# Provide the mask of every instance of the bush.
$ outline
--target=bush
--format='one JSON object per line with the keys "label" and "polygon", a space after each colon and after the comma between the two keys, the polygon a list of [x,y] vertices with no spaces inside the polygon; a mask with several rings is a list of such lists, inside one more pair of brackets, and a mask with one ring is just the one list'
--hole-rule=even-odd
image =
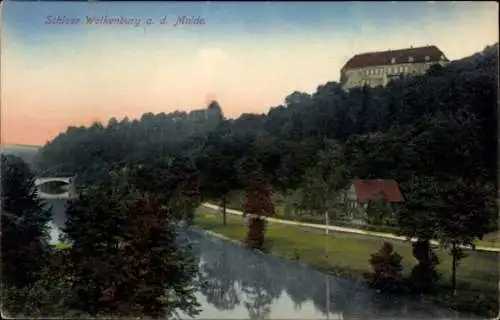
{"label": "bush", "polygon": [[430,245],[429,241],[418,241],[413,244],[413,255],[419,262],[413,269],[409,281],[409,286],[414,293],[431,293],[435,292],[435,287],[440,277],[435,267],[439,264],[439,259],[433,251]]}
{"label": "bush", "polygon": [[393,251],[393,245],[385,241],[382,248],[371,256],[370,262],[374,272],[365,274],[365,280],[370,287],[385,292],[396,292],[401,290],[402,286],[402,273],[403,269],[402,262],[402,256]]}

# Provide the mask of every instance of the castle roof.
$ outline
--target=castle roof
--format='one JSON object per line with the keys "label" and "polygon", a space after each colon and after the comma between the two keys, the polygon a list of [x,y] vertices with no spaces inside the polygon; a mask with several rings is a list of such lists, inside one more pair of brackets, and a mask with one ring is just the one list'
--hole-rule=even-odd
{"label": "castle roof", "polygon": [[445,60],[443,61],[448,61],[443,52],[435,45],[428,46],[384,51],[358,54],[349,59],[342,69],[351,69],[368,67],[373,66],[379,66],[395,64],[410,63],[435,62]]}

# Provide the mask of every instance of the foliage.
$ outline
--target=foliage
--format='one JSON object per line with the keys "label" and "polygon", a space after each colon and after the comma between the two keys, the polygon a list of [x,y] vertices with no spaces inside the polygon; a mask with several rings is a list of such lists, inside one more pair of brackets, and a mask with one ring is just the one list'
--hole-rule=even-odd
{"label": "foliage", "polygon": [[67,268],[65,254],[60,252],[52,252],[51,260],[42,271],[41,277],[34,283],[21,288],[9,287],[2,289],[2,296],[3,310],[7,312],[10,316],[21,317],[73,317],[78,314],[68,309],[68,298],[71,291],[71,278],[67,276],[63,276],[63,269]]}
{"label": "foliage", "polygon": [[255,215],[258,217],[250,216],[249,221],[247,237],[246,241],[247,245],[253,248],[262,248],[264,241],[264,237],[266,225],[266,222],[263,217],[274,215],[275,211],[274,204],[271,197],[271,193],[261,171],[256,171],[251,175],[253,179],[249,184],[246,190],[245,197],[245,201],[243,205],[245,215]]}
{"label": "foliage", "polygon": [[262,172],[256,171],[252,174],[253,180],[249,184],[246,189],[245,197],[245,201],[243,205],[243,209],[245,214],[251,214],[265,216],[269,216],[274,215],[275,211],[275,207],[271,197],[271,191],[264,177],[263,176]]}
{"label": "foliage", "polygon": [[474,241],[481,238],[488,232],[488,228],[492,213],[488,211],[494,206],[493,188],[475,179],[459,179],[440,192],[441,200],[441,205],[437,207],[438,218],[440,223],[437,234],[439,240],[442,245],[450,249],[453,259],[452,285],[454,291],[456,288],[456,274],[457,262],[466,256],[461,248],[463,246],[475,248]]}
{"label": "foliage", "polygon": [[423,240],[435,239],[440,222],[438,220],[436,211],[439,204],[439,195],[437,190],[438,182],[431,177],[412,177],[411,181],[402,187],[405,197],[405,201],[397,212],[397,222],[399,233],[409,238],[417,238]]}
{"label": "foliage", "polygon": [[156,200],[142,194],[132,185],[128,184],[125,177],[115,172],[108,179],[97,185],[68,208],[66,224],[64,230],[72,246],[64,251],[69,252],[72,269],[66,272],[72,275],[72,292],[69,303],[71,308],[93,315],[152,316],[150,317],[169,316],[179,310],[185,311],[189,314],[195,314],[197,310],[191,282],[196,272],[196,267],[188,253],[176,247],[176,233],[170,215]]}
{"label": "foliage", "polygon": [[390,205],[385,197],[377,197],[369,201],[367,208],[367,222],[372,225],[394,225],[393,220],[393,213],[392,209]]}
{"label": "foliage", "polygon": [[47,224],[51,218],[51,211],[45,209],[42,201],[37,197],[33,174],[26,163],[18,157],[1,155],[1,177],[2,233],[1,237],[2,257],[2,283],[9,287],[21,288],[34,285],[40,278],[43,269],[48,260],[49,236]]}
{"label": "foliage", "polygon": [[298,208],[314,215],[324,215],[326,212],[333,213],[338,206],[341,193],[348,183],[350,173],[345,161],[345,150],[343,146],[336,141],[325,140],[325,149],[318,152],[316,165],[305,172],[304,181],[300,190],[300,199],[298,204]]}
{"label": "foliage", "polygon": [[371,256],[370,263],[373,269],[373,273],[364,275],[369,286],[376,289],[386,292],[395,292],[401,289],[402,279],[402,272],[403,268],[402,263],[402,256],[393,251],[393,244],[384,241],[382,248]]}
{"label": "foliage", "polygon": [[[346,93],[337,82],[329,82],[319,86],[314,93],[292,92],[281,105],[272,107],[267,114],[243,114],[236,119],[225,119],[218,103],[213,102],[206,108],[189,112],[147,113],[137,120],[110,120],[106,125],[95,123],[89,127],[69,128],[42,148],[35,162],[40,173],[55,175],[78,174],[77,184],[90,185],[107,177],[109,170],[117,167],[130,167],[133,172],[139,163],[150,172],[135,173],[137,188],[151,196],[163,195],[161,203],[166,205],[172,213],[191,216],[196,202],[196,182],[194,171],[199,170],[200,191],[205,197],[224,198],[231,190],[252,184],[254,171],[259,168],[269,180],[268,188],[286,194],[294,194],[295,212],[322,214],[334,211],[338,193],[354,176],[363,179],[395,179],[401,186],[406,201],[395,213],[398,233],[424,241],[435,238],[451,249],[457,260],[460,245],[471,245],[486,232],[497,228],[497,217],[492,211],[494,205],[489,199],[495,196],[493,188],[483,186],[494,185],[497,179],[496,129],[498,78],[498,43],[473,56],[452,62],[448,66],[431,68],[427,74],[392,81],[384,88],[356,88]],[[254,212],[266,212],[272,204],[262,199],[246,203]],[[171,166],[175,158],[180,166]],[[430,268],[419,262],[419,268]]]}
{"label": "foliage", "polygon": [[413,244],[413,256],[417,259],[418,263],[412,270],[409,283],[411,288],[414,293],[432,293],[436,288],[437,283],[440,277],[435,267],[439,264],[439,259],[432,249],[428,240],[419,240]]}

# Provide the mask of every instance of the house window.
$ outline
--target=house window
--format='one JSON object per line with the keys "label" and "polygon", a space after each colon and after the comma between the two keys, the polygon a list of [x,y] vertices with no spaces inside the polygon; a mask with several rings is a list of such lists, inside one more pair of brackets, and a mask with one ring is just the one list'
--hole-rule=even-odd
{"label": "house window", "polygon": [[396,60],[395,62],[395,58],[392,58],[391,61],[392,64],[395,64]]}
{"label": "house window", "polygon": [[405,66],[404,68],[404,72],[407,73],[408,71],[408,66]]}
{"label": "house window", "polygon": [[441,55],[441,60],[445,60],[445,59],[444,55]]}
{"label": "house window", "polygon": [[429,56],[425,56],[425,61],[429,61],[430,59],[430,57]]}
{"label": "house window", "polygon": [[410,63],[414,61],[413,57],[411,55],[408,59],[408,60]]}

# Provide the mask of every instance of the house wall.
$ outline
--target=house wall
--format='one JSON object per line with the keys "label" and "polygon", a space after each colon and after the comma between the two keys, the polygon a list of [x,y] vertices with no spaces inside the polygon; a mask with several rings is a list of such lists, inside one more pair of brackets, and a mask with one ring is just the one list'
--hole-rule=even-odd
{"label": "house wall", "polygon": [[415,63],[395,64],[389,65],[375,66],[353,69],[348,69],[341,72],[341,78],[344,91],[345,90],[366,85],[372,87],[381,86],[385,86],[389,83],[391,79],[396,78],[402,75],[423,75],[432,65],[437,64],[445,65],[449,62],[443,61],[432,61],[434,62]]}
{"label": "house wall", "polygon": [[351,184],[345,192],[344,201],[345,210],[348,218],[353,219],[353,222],[357,221],[360,223],[364,223],[364,219],[365,217],[367,204],[358,203],[357,198],[357,194],[356,189],[354,184]]}

